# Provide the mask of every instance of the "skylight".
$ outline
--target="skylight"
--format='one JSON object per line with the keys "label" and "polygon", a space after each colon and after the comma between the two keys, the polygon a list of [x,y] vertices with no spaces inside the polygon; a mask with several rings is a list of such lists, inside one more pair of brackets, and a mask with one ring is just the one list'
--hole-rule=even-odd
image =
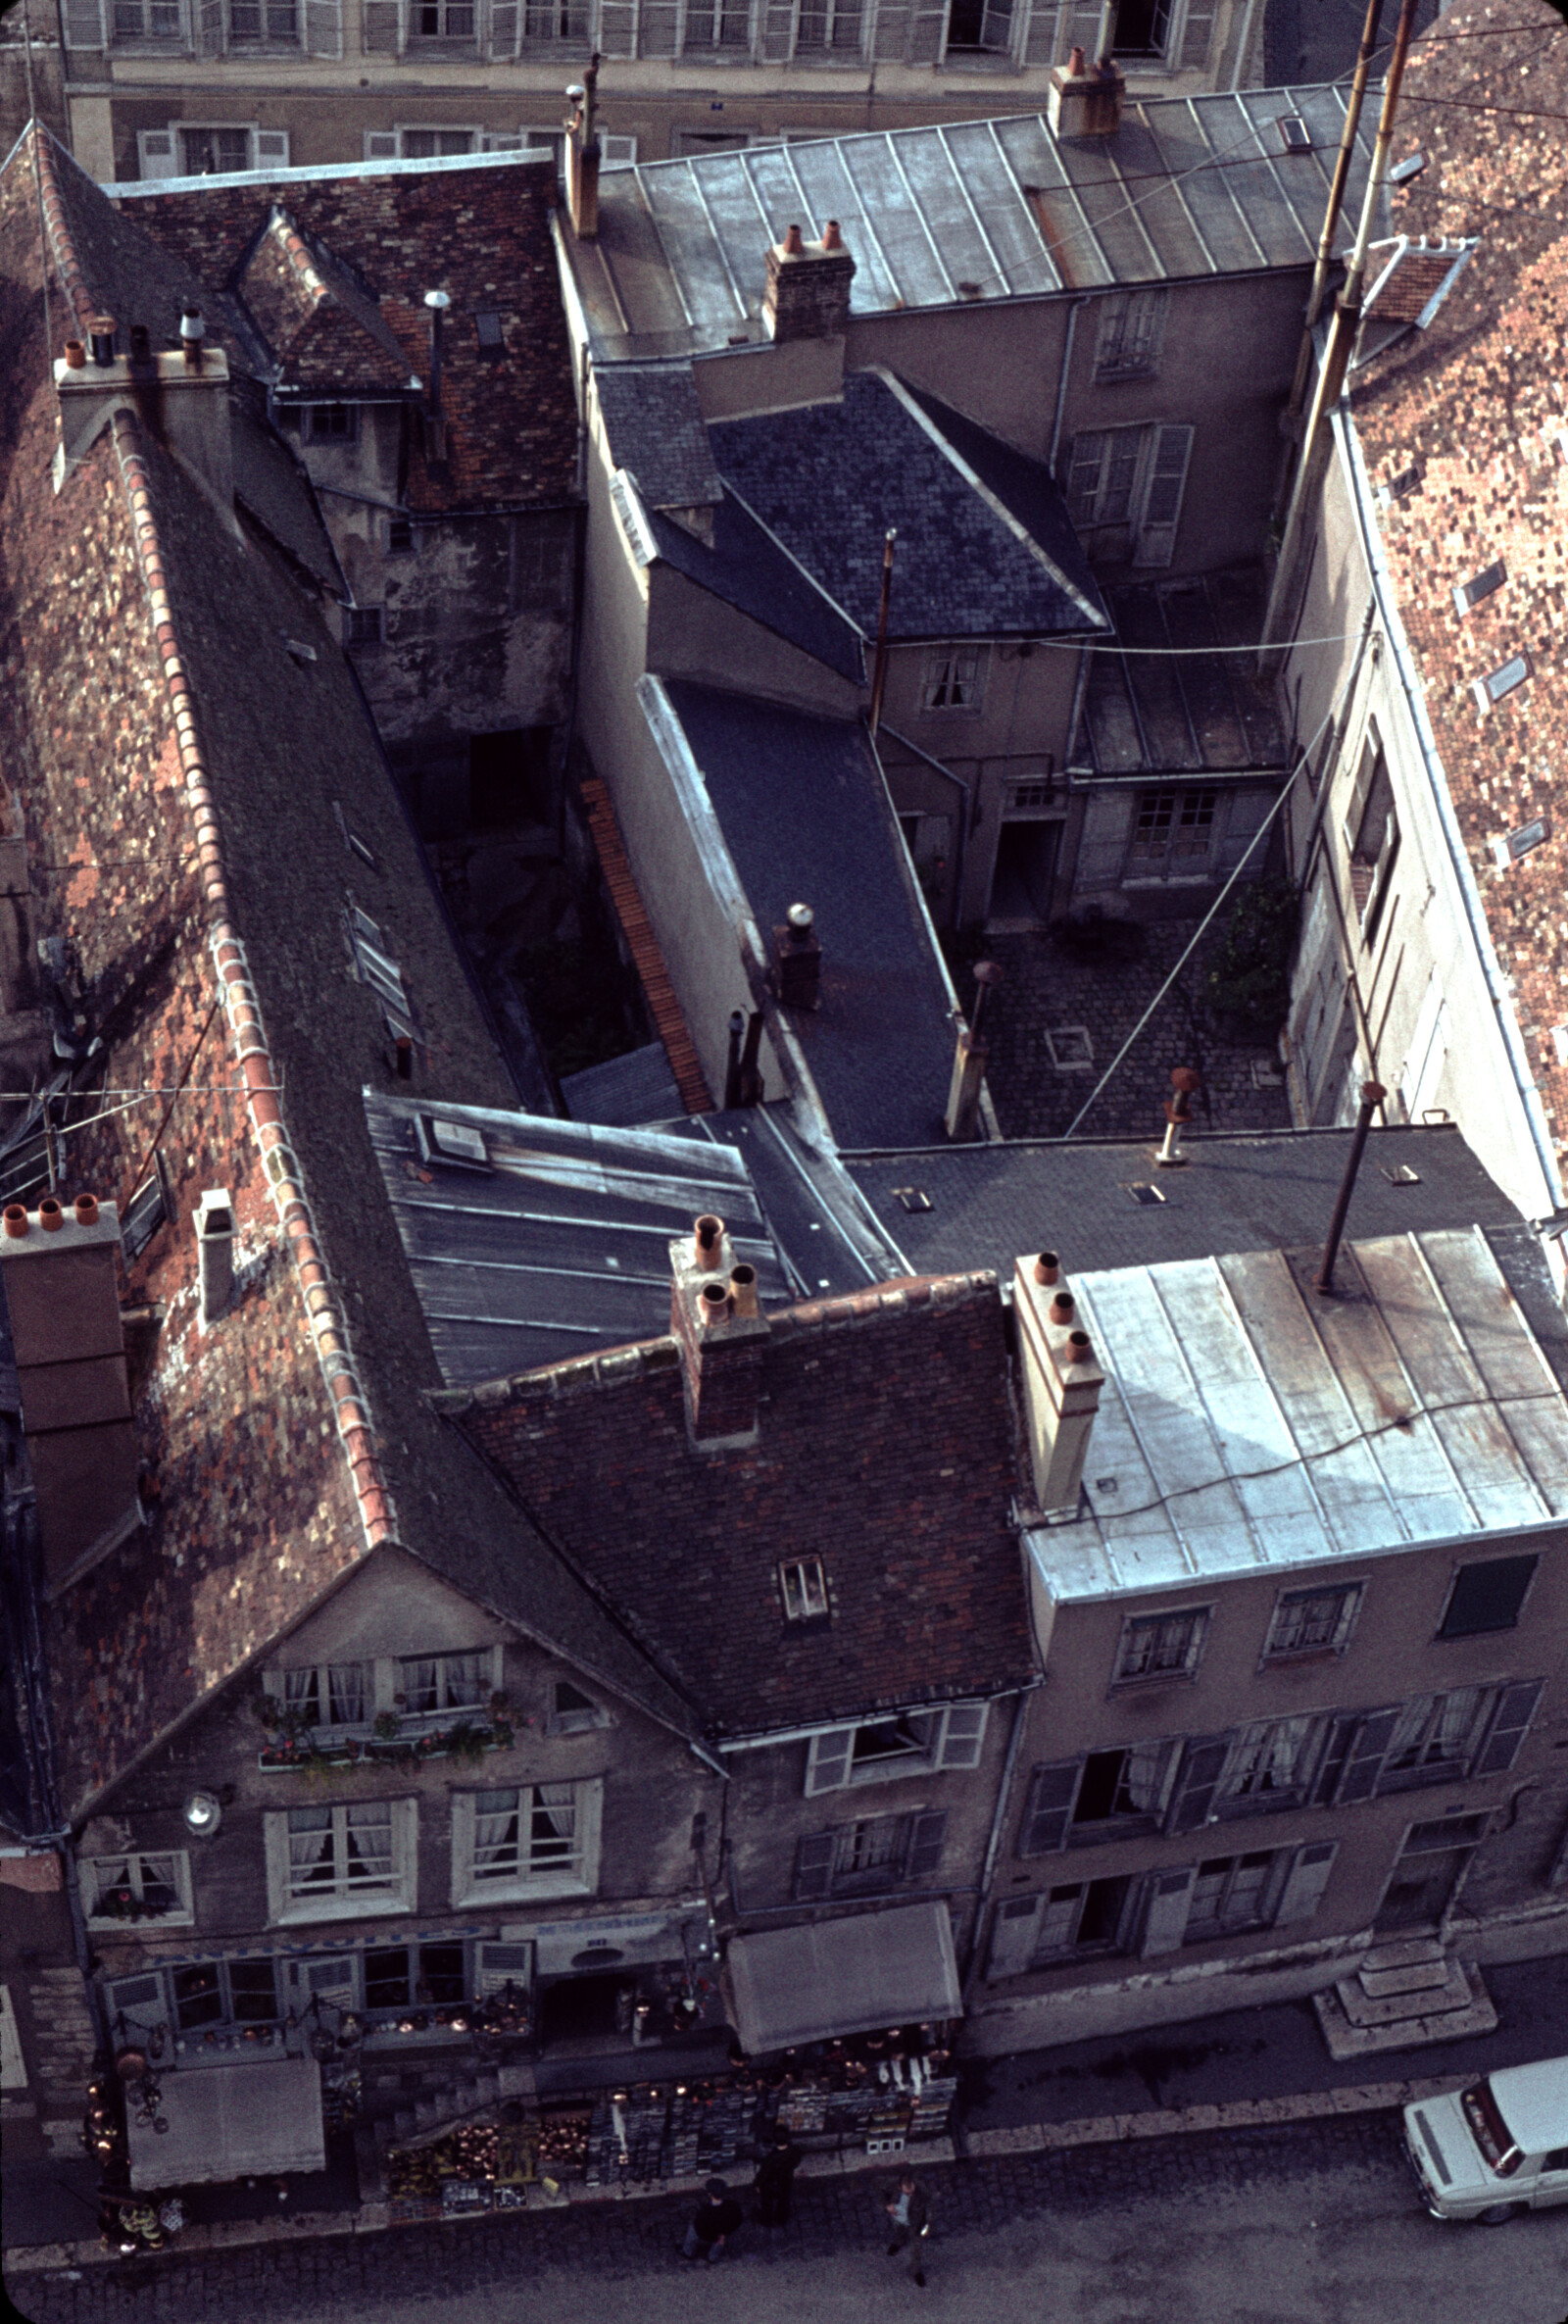
{"label": "skylight", "polygon": [[1462,618],[1502,586],[1507,577],[1504,562],[1499,559],[1465,583],[1455,585],[1452,592],[1457,613]]}
{"label": "skylight", "polygon": [[1485,676],[1473,681],[1473,690],[1479,707],[1483,710],[1501,701],[1525,682],[1533,672],[1528,654],[1520,653]]}

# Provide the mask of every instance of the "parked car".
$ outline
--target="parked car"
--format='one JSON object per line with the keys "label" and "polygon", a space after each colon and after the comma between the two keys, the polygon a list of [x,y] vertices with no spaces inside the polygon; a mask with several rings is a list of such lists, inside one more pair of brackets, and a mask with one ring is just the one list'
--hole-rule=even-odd
{"label": "parked car", "polygon": [[1429,2210],[1436,2218],[1501,2224],[1523,2210],[1568,2203],[1568,2057],[1558,2057],[1495,2072],[1453,2092],[1413,2102],[1404,2108],[1405,2145]]}

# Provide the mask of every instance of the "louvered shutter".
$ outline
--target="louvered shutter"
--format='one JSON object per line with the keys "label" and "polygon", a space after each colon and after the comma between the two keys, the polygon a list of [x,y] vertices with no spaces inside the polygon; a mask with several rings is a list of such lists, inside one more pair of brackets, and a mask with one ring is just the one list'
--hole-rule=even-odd
{"label": "louvered shutter", "polygon": [[362,0],[362,45],[367,54],[403,54],[407,44],[408,30],[407,0]]}
{"label": "louvered shutter", "polygon": [[1208,63],[1217,8],[1216,0],[1189,0],[1181,36],[1179,64],[1182,69],[1206,70]]}
{"label": "louvered shutter", "polygon": [[813,1736],[809,1746],[805,1790],[808,1797],[845,1787],[849,1782],[855,1728],[843,1728]]}
{"label": "louvered shutter", "polygon": [[1023,30],[1019,45],[1021,60],[1027,66],[1049,68],[1056,59],[1056,45],[1061,14],[1060,0],[1015,0],[1015,9],[1023,11]]}
{"label": "louvered shutter", "polygon": [[1038,1896],[1005,1900],[998,1907],[993,1924],[987,1970],[988,1979],[997,1979],[1021,1974],[1028,1969],[1036,1946],[1042,1899]]}
{"label": "louvered shutter", "polygon": [[343,53],[342,0],[306,0],[304,31],[307,50],[311,55],[339,60]]}
{"label": "louvered shutter", "polygon": [[945,1811],[924,1811],[913,1815],[908,1839],[906,1876],[911,1881],[932,1880],[938,1872],[941,1860],[947,1816]]}
{"label": "louvered shutter", "polygon": [[66,46],[72,50],[103,50],[106,45],[103,0],[65,0],[62,16]]}
{"label": "louvered shutter", "polygon": [[1339,1846],[1337,1840],[1301,1847],[1297,1852],[1274,1915],[1274,1925],[1279,1926],[1307,1921],[1314,1916],[1325,1889]]}
{"label": "louvered shutter", "polygon": [[638,54],[639,0],[599,0],[599,49],[605,57],[632,58]]}
{"label": "louvered shutter", "polygon": [[475,1949],[475,2000],[481,2000],[503,1991],[509,1981],[520,1992],[526,1992],[531,1985],[534,1949],[532,1942],[481,1942]]}
{"label": "louvered shutter", "polygon": [[255,144],[255,164],[258,169],[286,168],[289,163],[289,133],[283,130],[264,129],[256,131]]}
{"label": "louvered shutter", "polygon": [[1193,1831],[1207,1822],[1219,1779],[1235,1736],[1234,1731],[1218,1736],[1188,1741],[1165,1821],[1165,1830],[1172,1834]]}
{"label": "louvered shutter", "polygon": [[340,2012],[357,2007],[356,1982],[357,1958],[352,1953],[328,1957],[296,1959],[291,1966],[296,2014],[303,2016],[314,2000]]}
{"label": "louvered shutter", "polygon": [[1470,1770],[1473,1777],[1507,1771],[1513,1764],[1544,1688],[1544,1681],[1529,1681],[1503,1687],[1493,1721],[1481,1750]]}
{"label": "louvered shutter", "polygon": [[1147,1889],[1144,1934],[1140,1952],[1146,1957],[1171,1953],[1179,1948],[1184,1935],[1197,1866],[1189,1866],[1151,1875]]}
{"label": "louvered shutter", "polygon": [[1038,1767],[1034,1772],[1018,1846],[1018,1854],[1027,1856],[1058,1850],[1063,1846],[1084,1760],[1079,1758]]}
{"label": "louvered shutter", "polygon": [[940,0],[938,5],[930,5],[928,0],[915,0],[910,10],[906,55],[909,64],[926,64],[940,62],[945,53],[948,31],[949,10],[948,0]]}
{"label": "louvered shutter", "polygon": [[[683,39],[685,12],[680,0],[641,0],[638,32],[638,54],[645,58],[672,59],[680,54]],[[704,10],[700,22],[710,23],[710,12]]]}
{"label": "louvered shutter", "polygon": [[946,1713],[938,1764],[944,1769],[972,1768],[978,1764],[985,1730],[988,1705],[955,1705]]}
{"label": "louvered shutter", "polygon": [[1382,1769],[1383,1760],[1399,1715],[1397,1706],[1374,1712],[1363,1717],[1348,1752],[1336,1796],[1337,1804],[1354,1803],[1372,1796]]}
{"label": "louvered shutter", "polygon": [[138,133],[138,161],[140,176],[143,180],[176,175],[178,172],[172,130],[144,130]]}
{"label": "louvered shutter", "polygon": [[194,12],[196,52],[203,56],[215,56],[223,53],[224,42],[223,0],[195,0]]}
{"label": "louvered shutter", "polygon": [[832,1871],[836,1843],[835,1833],[827,1833],[802,1836],[798,1844],[793,1892],[795,1902],[814,1902],[824,1900],[830,1895]]}
{"label": "louvered shutter", "polygon": [[1172,562],[1194,428],[1189,424],[1166,424],[1156,428],[1142,519],[1134,561],[1144,567],[1166,567]]}
{"label": "louvered shutter", "polygon": [[1074,45],[1083,47],[1087,61],[1096,62],[1101,10],[1100,0],[1064,0],[1063,14],[1066,19],[1064,35],[1056,61],[1064,63],[1068,52]]}
{"label": "louvered shutter", "polygon": [[999,55],[1012,55],[1014,0],[985,0],[982,15],[980,46],[984,51]]}
{"label": "louvered shutter", "polygon": [[758,35],[761,61],[773,63],[787,62],[793,56],[799,14],[799,0],[760,0],[758,15]]}

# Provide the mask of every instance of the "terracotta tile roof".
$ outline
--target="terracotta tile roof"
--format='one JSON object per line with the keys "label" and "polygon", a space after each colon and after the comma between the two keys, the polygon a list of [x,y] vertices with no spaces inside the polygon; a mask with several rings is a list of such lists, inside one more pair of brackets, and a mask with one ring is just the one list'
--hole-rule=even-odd
{"label": "terracotta tile roof", "polygon": [[[161,1117],[172,1213],[128,1270],[128,1298],[159,1312],[132,1355],[146,1525],[47,1611],[46,1633],[65,1803],[75,1813],[306,1612],[356,1562],[399,1542],[494,1610],[684,1729],[689,1710],[477,1462],[461,1460],[423,1398],[439,1378],[366,1134],[362,1090],[399,1086],[376,995],[353,977],[342,927],[349,881],[398,962],[419,1014],[418,1078],[477,1105],[515,1102],[396,795],[316,578],[273,542],[305,519],[230,528],[149,424],[120,413],[54,492],[57,405],[47,369],[31,148],[24,143],[0,174],[0,321],[8,351],[0,519],[0,646],[17,744],[11,822],[26,832],[33,924],[71,957],[86,1022],[104,1045],[63,1124],[64,1186],[126,1201]],[[51,248],[53,337],[122,290],[136,293],[136,237],[93,217],[111,206],[47,140],[39,149]],[[227,1188],[237,1218],[234,1309],[202,1331],[188,1212],[207,1187]],[[236,438],[263,425],[243,391],[229,406]],[[297,470],[280,467],[273,497],[306,490]],[[140,1100],[93,1104],[103,1081]],[[338,817],[374,858],[351,857]]]}
{"label": "terracotta tile roof", "polygon": [[310,248],[286,211],[275,208],[239,272],[236,288],[277,362],[277,386],[346,394],[354,390],[400,394],[408,389],[412,372],[401,346],[376,305],[324,251]]}
{"label": "terracotta tile roof", "polygon": [[[1401,130],[1427,154],[1426,172],[1393,199],[1393,224],[1412,236],[1479,237],[1481,245],[1423,335],[1408,334],[1352,378],[1354,422],[1374,484],[1405,479],[1381,518],[1384,546],[1421,679],[1440,757],[1562,1169],[1568,1175],[1568,413],[1561,361],[1568,329],[1568,33],[1541,0],[1511,0],[1506,10],[1459,0],[1414,48],[1402,99]],[[1523,654],[1531,674],[1502,700],[1478,708],[1475,684]],[[1461,616],[1452,592],[1500,560],[1506,580]]]}
{"label": "terracotta tile roof", "polygon": [[[500,1468],[538,1519],[626,1610],[635,1630],[710,1715],[712,1736],[738,1736],[831,1721],[902,1705],[993,1695],[1031,1681],[1032,1666],[1010,1507],[1018,1485],[1004,1313],[994,1273],[902,1279],[856,1295],[770,1310],[761,1355],[759,1436],[754,1448],[700,1454],[688,1443],[680,1351],[670,1337],[440,1397],[441,1406]],[[789,1624],[782,1618],[778,1561],[820,1558],[833,1608],[825,1626]]]}
{"label": "terracotta tile roof", "polygon": [[[442,396],[448,420],[448,471],[431,474],[416,440],[411,449],[406,505],[418,511],[563,504],[576,499],[577,418],[550,223],[556,192],[552,166],[518,156],[478,158],[467,166],[403,164],[280,172],[274,179],[216,177],[166,191],[156,185],[109,188],[122,220],[135,223],[208,287],[264,371],[281,360],[285,386],[326,392],[372,384],[354,375],[352,363],[375,345],[399,350],[402,387],[430,369],[426,291],[444,288],[452,298],[444,334]],[[297,296],[277,279],[277,252],[263,253],[274,211],[286,212],[307,263],[326,291],[296,354],[265,343],[272,323],[290,328]],[[497,314],[505,343],[498,356],[480,353],[475,317]],[[260,298],[254,323],[236,310]]]}
{"label": "terracotta tile roof", "polygon": [[1367,278],[1368,286],[1362,312],[1375,316],[1380,322],[1398,321],[1414,323],[1461,269],[1469,254],[1464,244],[1410,242],[1403,235],[1390,242],[1372,244],[1369,249]]}

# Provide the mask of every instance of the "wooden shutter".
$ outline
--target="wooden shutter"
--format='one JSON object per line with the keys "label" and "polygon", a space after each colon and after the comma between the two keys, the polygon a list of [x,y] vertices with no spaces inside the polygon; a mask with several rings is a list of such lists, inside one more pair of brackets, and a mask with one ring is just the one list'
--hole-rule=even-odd
{"label": "wooden shutter", "polygon": [[1015,0],[1015,13],[1021,14],[1023,28],[1019,43],[1020,61],[1027,66],[1049,67],[1054,62],[1061,12],[1059,0]]}
{"label": "wooden shutter", "polygon": [[1280,1926],[1306,1921],[1314,1916],[1324,1892],[1339,1846],[1336,1840],[1304,1846],[1298,1850],[1286,1880],[1274,1917],[1274,1925]]}
{"label": "wooden shutter", "polygon": [[809,1747],[805,1787],[807,1796],[813,1796],[846,1787],[850,1779],[851,1761],[856,1729],[848,1727],[812,1736]]}
{"label": "wooden shutter", "polygon": [[[681,0],[640,0],[638,31],[638,52],[641,57],[671,59],[679,56],[683,44],[686,12]],[[709,12],[703,11],[703,19],[710,23]]]}
{"label": "wooden shutter", "polygon": [[194,45],[197,55],[214,56],[223,53],[224,42],[223,0],[194,0]]}
{"label": "wooden shutter", "polygon": [[1544,1681],[1528,1681],[1506,1686],[1501,1691],[1492,1723],[1469,1774],[1475,1777],[1506,1771],[1512,1767],[1544,1687]]}
{"label": "wooden shutter", "polygon": [[602,54],[608,57],[633,58],[638,55],[639,0],[599,0],[600,28],[598,46]]}
{"label": "wooden shutter", "polygon": [[1018,1854],[1025,1856],[1056,1851],[1063,1847],[1084,1761],[1081,1757],[1038,1767],[1034,1772],[1018,1846]]}
{"label": "wooden shutter", "polygon": [[793,56],[799,13],[799,0],[760,0],[757,17],[758,37],[761,61],[775,63],[786,62]]}
{"label": "wooden shutter", "polygon": [[274,1924],[281,1922],[286,1916],[289,1904],[289,1854],[286,1810],[263,1812],[264,1847],[269,1902],[269,1921]]}
{"label": "wooden shutter", "polygon": [[989,1980],[1023,1974],[1029,1967],[1037,1943],[1042,1897],[1037,1895],[1005,1900],[998,1905],[993,1923],[987,1972]]}
{"label": "wooden shutter", "polygon": [[946,1712],[938,1762],[941,1768],[973,1768],[979,1761],[989,1706],[981,1704],[953,1706]]}
{"label": "wooden shutter", "polygon": [[1459,1568],[1439,1634],[1443,1637],[1484,1635],[1515,1627],[1532,1579],[1539,1563],[1539,1557],[1529,1556],[1467,1565]]}
{"label": "wooden shutter", "polygon": [[509,1980],[517,1990],[526,1991],[531,1988],[534,1949],[530,1942],[482,1942],[475,1947],[474,1999],[481,2000],[503,1991]]}
{"label": "wooden shutter", "polygon": [[945,1811],[921,1811],[910,1817],[906,1875],[911,1882],[934,1879],[940,1867],[947,1816]]}
{"label": "wooden shutter", "polygon": [[342,0],[306,0],[304,27],[306,48],[309,54],[329,59],[341,59],[343,51]]}
{"label": "wooden shutter", "polygon": [[487,55],[493,61],[505,61],[515,57],[518,52],[521,18],[518,0],[486,0],[484,34]]}
{"label": "wooden shutter", "polygon": [[1236,1735],[1234,1730],[1215,1737],[1192,1739],[1187,1744],[1165,1820],[1165,1830],[1172,1834],[1193,1831],[1208,1821],[1218,1781]]}
{"label": "wooden shutter", "polygon": [[577,1827],[580,1875],[585,1893],[593,1893],[598,1887],[600,1862],[604,1783],[602,1777],[579,1782],[574,1787],[574,1804]]}
{"label": "wooden shutter", "polygon": [[1172,561],[1194,430],[1189,423],[1159,425],[1155,430],[1134,563],[1147,567],[1167,567]]}
{"label": "wooden shutter", "polygon": [[909,14],[906,61],[911,64],[926,64],[940,62],[945,53],[948,31],[949,6],[947,0],[913,0]]}
{"label": "wooden shutter", "polygon": [[1014,25],[1014,0],[985,0],[981,25],[981,49],[991,53],[1008,56],[1012,55]]}
{"label": "wooden shutter", "polygon": [[407,0],[362,0],[362,46],[367,54],[403,54],[407,46],[408,28]]}
{"label": "wooden shutter", "polygon": [[103,50],[106,45],[103,0],[66,0],[61,12],[66,45],[70,50]]}
{"label": "wooden shutter", "polygon": [[286,130],[261,129],[255,133],[255,161],[257,169],[287,168],[289,163],[289,135]]}
{"label": "wooden shutter", "polygon": [[1178,1950],[1184,1934],[1197,1867],[1190,1865],[1151,1875],[1147,1887],[1144,1937],[1140,1950],[1144,1958],[1166,1953]]}
{"label": "wooden shutter", "polygon": [[831,1878],[837,1836],[832,1832],[802,1836],[798,1844],[793,1894],[795,1902],[814,1902],[826,1899],[831,1894]]}
{"label": "wooden shutter", "polygon": [[1337,1804],[1359,1802],[1372,1796],[1382,1769],[1383,1760],[1399,1715],[1398,1706],[1367,1714],[1361,1720],[1348,1751],[1336,1794]]}
{"label": "wooden shutter", "polygon": [[140,131],[137,138],[139,173],[142,179],[172,176],[179,173],[172,129]]}
{"label": "wooden shutter", "polygon": [[303,2017],[314,2000],[318,2000],[324,2007],[330,2004],[334,2009],[351,2010],[357,2007],[357,1957],[353,1953],[323,1957],[296,1959],[291,1965],[290,1973],[294,1989],[296,2014]]}
{"label": "wooden shutter", "polygon": [[1189,0],[1180,36],[1180,55],[1177,61],[1182,69],[1203,70],[1207,69],[1217,8],[1217,0]]}

